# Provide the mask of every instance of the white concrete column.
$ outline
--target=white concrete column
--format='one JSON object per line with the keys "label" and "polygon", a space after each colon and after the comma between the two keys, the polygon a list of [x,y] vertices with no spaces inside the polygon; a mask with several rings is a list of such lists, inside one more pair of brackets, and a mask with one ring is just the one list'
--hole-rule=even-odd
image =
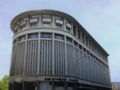
{"label": "white concrete column", "polygon": [[24,57],[24,61],[23,65],[24,63],[23,68],[23,75],[27,74],[26,73],[26,65],[27,53],[27,46],[28,34],[26,34],[25,47]]}
{"label": "white concrete column", "polygon": [[38,34],[39,39],[38,37],[38,56],[37,59],[38,57],[37,64],[37,75],[41,74],[40,73],[40,31]]}
{"label": "white concrete column", "polygon": [[55,75],[55,72],[54,63],[55,65],[54,60],[54,33],[52,33],[52,75]]}

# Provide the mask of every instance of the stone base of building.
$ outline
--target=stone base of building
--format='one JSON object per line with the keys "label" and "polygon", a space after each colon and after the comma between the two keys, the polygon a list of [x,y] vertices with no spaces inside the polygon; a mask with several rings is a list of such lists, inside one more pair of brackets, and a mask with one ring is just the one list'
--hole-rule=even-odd
{"label": "stone base of building", "polygon": [[110,88],[106,88],[93,86],[80,84],[71,82],[21,82],[17,83],[19,82],[15,83],[17,82],[13,82],[9,84],[9,90],[113,90]]}

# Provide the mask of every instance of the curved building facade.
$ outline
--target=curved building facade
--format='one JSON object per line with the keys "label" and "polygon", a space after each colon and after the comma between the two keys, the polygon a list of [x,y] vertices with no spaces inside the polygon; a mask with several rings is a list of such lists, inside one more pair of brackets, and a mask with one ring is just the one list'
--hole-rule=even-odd
{"label": "curved building facade", "polygon": [[108,54],[97,42],[75,19],[71,16],[62,12],[53,10],[35,10],[31,11],[25,12],[17,16],[12,20],[11,24],[11,28],[14,34],[13,40],[13,44],[12,57],[10,75],[9,90],[111,90],[111,85],[109,68],[108,61]]}

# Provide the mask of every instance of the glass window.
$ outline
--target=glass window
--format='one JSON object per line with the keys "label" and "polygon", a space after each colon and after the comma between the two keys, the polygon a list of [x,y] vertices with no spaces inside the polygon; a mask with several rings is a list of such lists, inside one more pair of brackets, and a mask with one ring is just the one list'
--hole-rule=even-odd
{"label": "glass window", "polygon": [[38,23],[37,23],[33,22],[35,23],[30,23],[30,27],[37,27]]}
{"label": "glass window", "polygon": [[66,30],[67,32],[71,32],[71,24],[72,23],[68,22],[66,24]]}
{"label": "glass window", "polygon": [[55,39],[64,40],[64,36],[59,34],[55,34]]}
{"label": "glass window", "polygon": [[91,57],[93,57],[93,55],[94,54],[90,53]]}
{"label": "glass window", "polygon": [[51,18],[52,19],[50,15],[42,15],[42,21],[45,22],[51,22]]}
{"label": "glass window", "polygon": [[43,26],[44,27],[50,27],[50,23],[45,23],[44,21]]}
{"label": "glass window", "polygon": [[89,55],[89,51],[87,49],[87,55]]}
{"label": "glass window", "polygon": [[66,41],[70,43],[72,43],[72,38],[68,37],[66,37]]}
{"label": "glass window", "polygon": [[41,16],[39,15],[35,14],[37,15],[32,15],[31,18],[39,18]]}
{"label": "glass window", "polygon": [[58,23],[56,23],[56,28],[58,29],[62,29],[62,24]]}
{"label": "glass window", "polygon": [[18,37],[18,41],[22,41],[26,39],[25,35]]}
{"label": "glass window", "polygon": [[31,17],[30,22],[30,27],[37,27],[38,23],[38,18],[35,18]]}
{"label": "glass window", "polygon": [[57,29],[62,29],[63,23],[63,18],[58,16],[55,16],[56,26]]}
{"label": "glass window", "polygon": [[17,41],[17,38],[13,41],[14,45]]}
{"label": "glass window", "polygon": [[77,27],[73,26],[73,33],[76,37],[76,28]]}
{"label": "glass window", "polygon": [[33,27],[37,27],[37,23],[31,23],[30,26]]}
{"label": "glass window", "polygon": [[[86,46],[88,46],[89,42],[89,38],[87,36],[86,38]],[[94,49],[95,51],[95,48]]]}
{"label": "glass window", "polygon": [[63,18],[58,16],[55,16],[55,19],[58,20],[63,20]]}
{"label": "glass window", "polygon": [[51,18],[51,16],[49,15],[42,15],[43,18]]}
{"label": "glass window", "polygon": [[78,38],[80,39],[81,38],[80,31],[79,29],[78,31]]}
{"label": "glass window", "polygon": [[85,36],[82,32],[82,37],[83,41],[82,39],[83,43],[85,43]]}
{"label": "glass window", "polygon": [[71,28],[70,30],[70,27],[66,27],[66,31],[70,32]]}
{"label": "glass window", "polygon": [[18,25],[17,25],[13,28],[15,29],[15,34],[18,30]]}
{"label": "glass window", "polygon": [[79,49],[83,50],[82,49],[82,47],[79,43]]}
{"label": "glass window", "polygon": [[27,21],[24,20],[20,22],[20,28],[21,30],[26,27]]}
{"label": "glass window", "polygon": [[28,34],[28,39],[37,38],[38,38],[38,33],[31,33],[33,34]]}
{"label": "glass window", "polygon": [[78,44],[75,40],[74,42],[74,45],[77,46],[78,46]]}
{"label": "glass window", "polygon": [[41,38],[52,38],[52,33],[41,33]]}
{"label": "glass window", "polygon": [[83,50],[86,54],[86,49],[84,48],[83,49]]}
{"label": "glass window", "polygon": [[18,28],[18,26],[16,24],[14,29],[17,30]]}

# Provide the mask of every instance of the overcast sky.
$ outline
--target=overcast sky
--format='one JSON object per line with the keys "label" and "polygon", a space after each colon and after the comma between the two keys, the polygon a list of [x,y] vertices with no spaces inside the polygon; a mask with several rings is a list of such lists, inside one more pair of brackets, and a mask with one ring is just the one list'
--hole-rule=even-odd
{"label": "overcast sky", "polygon": [[120,39],[120,0],[1,0],[0,3],[0,78],[2,78],[5,74],[9,74],[10,62],[11,58],[12,40],[13,33],[12,32],[10,29],[10,23],[13,18],[17,15],[25,11],[30,10],[49,9],[53,9],[61,11],[67,13],[71,15],[91,34],[100,44],[110,55],[109,58],[110,71],[111,75],[111,80],[114,81],[120,81]]}

